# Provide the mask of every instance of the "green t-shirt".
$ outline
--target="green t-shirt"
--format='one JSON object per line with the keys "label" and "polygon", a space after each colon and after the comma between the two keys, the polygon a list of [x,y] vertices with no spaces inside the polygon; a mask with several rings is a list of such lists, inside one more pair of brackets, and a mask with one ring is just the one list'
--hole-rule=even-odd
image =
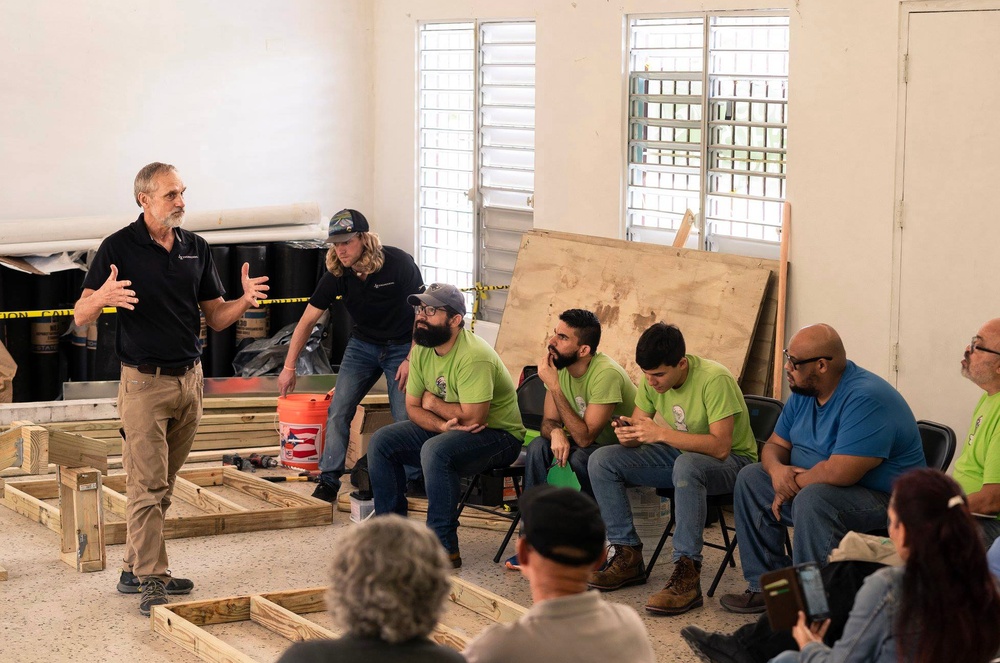
{"label": "green t-shirt", "polygon": [[647,413],[658,412],[674,430],[696,434],[708,434],[710,424],[735,414],[732,442],[732,453],[757,461],[757,445],[750,426],[748,409],[737,382],[728,369],[716,362],[687,354],[689,369],[685,382],[678,388],[670,389],[662,394],[656,392],[643,376],[636,398],[636,407]]}
{"label": "green t-shirt", "polygon": [[953,477],[967,494],[980,491],[984,484],[1000,484],[1000,393],[990,396],[984,394],[978,403],[973,415],[965,445],[954,467]]}
{"label": "green t-shirt", "polygon": [[474,403],[491,402],[485,426],[490,428],[508,431],[520,440],[524,439],[525,431],[521,418],[514,384],[506,368],[492,347],[485,341],[465,328],[459,331],[456,342],[446,355],[439,357],[434,349],[416,345],[411,352],[410,371],[406,390],[408,395],[419,398],[427,390],[449,403]]}
{"label": "green t-shirt", "polygon": [[[566,368],[558,371],[560,390],[582,419],[589,404],[616,404],[612,416],[631,416],[634,410],[636,388],[623,368],[607,355],[599,352],[592,359],[585,374],[579,378],[574,378]],[[593,444],[599,446],[618,442],[617,437],[610,423],[600,431]]]}

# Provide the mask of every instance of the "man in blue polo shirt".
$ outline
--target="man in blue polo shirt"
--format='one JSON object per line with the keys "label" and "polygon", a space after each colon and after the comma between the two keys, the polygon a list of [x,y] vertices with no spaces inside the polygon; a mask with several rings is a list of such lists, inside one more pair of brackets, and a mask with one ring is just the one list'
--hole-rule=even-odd
{"label": "man in blue polo shirt", "polygon": [[[819,324],[803,328],[793,336],[785,352],[785,370],[792,393],[761,455],[762,462],[745,467],[738,475],[734,493],[736,527],[745,578],[750,586],[744,594],[727,594],[719,600],[724,609],[739,613],[757,613],[765,610],[759,575],[796,563],[815,562],[824,565],[830,552],[848,531],[869,531],[885,528],[892,481],[907,470],[926,466],[920,435],[912,412],[900,394],[883,379],[848,361],[842,340],[830,325]],[[784,552],[785,528],[795,524],[792,560]]]}
{"label": "man in blue polo shirt", "polygon": [[[283,369],[277,381],[282,397],[295,389],[297,359],[322,313],[340,296],[355,323],[341,363],[333,398],[329,406],[324,448],[319,467],[321,474],[313,496],[333,503],[337,498],[345,465],[351,422],[361,401],[381,376],[385,375],[392,416],[396,422],[408,420],[404,393],[409,373],[408,355],[411,349],[414,318],[413,309],[406,298],[423,290],[423,282],[419,269],[409,254],[395,247],[382,245],[377,234],[370,231],[368,220],[357,210],[345,209],[332,217],[329,228],[327,268],[293,333]],[[406,474],[411,486],[421,478],[420,467],[407,467]]]}
{"label": "man in blue polo shirt", "polygon": [[134,184],[134,198],[143,211],[135,222],[104,239],[91,263],[73,316],[78,327],[95,322],[104,307],[118,307],[116,350],[122,366],[117,406],[125,437],[122,448],[123,464],[127,474],[127,537],[122,571],[117,587],[121,593],[141,593],[140,612],[147,616],[152,606],[167,603],[166,594],[188,594],[194,586],[190,580],[170,577],[163,531],[165,513],[170,505],[176,474],[189,454],[202,413],[203,375],[200,363],[200,309],[211,329],[222,331],[265,297],[267,276],[249,278],[249,264],[242,265],[242,297],[227,302],[206,240],[180,228],[184,218],[184,185],[174,166],[158,162],[147,165],[137,174]]}

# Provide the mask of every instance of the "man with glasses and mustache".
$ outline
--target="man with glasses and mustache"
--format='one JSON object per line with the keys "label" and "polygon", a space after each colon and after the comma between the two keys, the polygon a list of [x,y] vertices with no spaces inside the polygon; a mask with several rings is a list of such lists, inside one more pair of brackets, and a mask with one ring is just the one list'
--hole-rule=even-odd
{"label": "man with glasses and mustache", "polygon": [[[726,611],[746,614],[764,612],[765,606],[759,582],[760,574],[807,561],[825,565],[830,552],[849,530],[864,532],[885,528],[892,480],[910,469],[926,466],[920,436],[913,414],[904,399],[888,382],[849,361],[841,338],[831,326],[819,324],[803,328],[793,336],[784,354],[786,374],[792,393],[761,455],[761,462],[745,467],[738,475],[734,492],[736,526],[744,575],[750,587],[742,594],[726,594],[719,602]],[[792,560],[784,552],[786,526],[795,525]]]}
{"label": "man with glasses and mustache", "polygon": [[242,297],[226,302],[207,241],[183,228],[185,186],[173,165],[156,162],[141,168],[134,181],[134,198],[143,211],[135,222],[104,239],[90,264],[74,314],[75,323],[81,327],[96,321],[104,307],[118,307],[116,351],[122,365],[117,407],[123,428],[122,462],[127,473],[127,538],[118,592],[140,595],[140,613],[147,616],[152,606],[167,603],[166,594],[188,594],[194,582],[170,576],[163,531],[165,513],[169,506],[177,473],[189,454],[202,414],[203,376],[200,360],[200,311],[211,329],[224,330],[267,295],[267,276],[249,278],[249,264],[242,265]]}
{"label": "man with glasses and mustache", "polygon": [[422,466],[428,502],[427,524],[439,538],[455,568],[461,567],[456,516],[461,477],[509,465],[517,458],[525,435],[513,382],[502,361],[490,345],[464,327],[465,298],[454,285],[434,283],[422,294],[411,295],[407,301],[414,306],[416,318],[406,392],[406,408],[409,420],[380,428],[373,436],[368,449],[369,469],[376,514],[396,513],[407,516],[404,465]]}

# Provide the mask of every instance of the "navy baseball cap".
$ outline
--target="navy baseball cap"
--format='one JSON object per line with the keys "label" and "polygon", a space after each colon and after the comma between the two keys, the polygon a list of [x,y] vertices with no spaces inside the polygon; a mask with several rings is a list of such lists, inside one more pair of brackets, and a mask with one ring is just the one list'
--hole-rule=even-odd
{"label": "navy baseball cap", "polygon": [[340,243],[348,241],[360,232],[369,232],[369,223],[363,214],[356,210],[350,209],[344,209],[337,213],[330,219],[327,243],[329,244]]}

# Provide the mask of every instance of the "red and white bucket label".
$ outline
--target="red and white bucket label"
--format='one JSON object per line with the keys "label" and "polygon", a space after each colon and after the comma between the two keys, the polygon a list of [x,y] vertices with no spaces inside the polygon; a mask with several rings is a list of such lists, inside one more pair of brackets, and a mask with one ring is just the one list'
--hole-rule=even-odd
{"label": "red and white bucket label", "polygon": [[323,424],[302,424],[279,422],[279,431],[281,446],[280,454],[282,463],[318,463],[319,459],[318,449],[322,441],[317,439],[323,432]]}

